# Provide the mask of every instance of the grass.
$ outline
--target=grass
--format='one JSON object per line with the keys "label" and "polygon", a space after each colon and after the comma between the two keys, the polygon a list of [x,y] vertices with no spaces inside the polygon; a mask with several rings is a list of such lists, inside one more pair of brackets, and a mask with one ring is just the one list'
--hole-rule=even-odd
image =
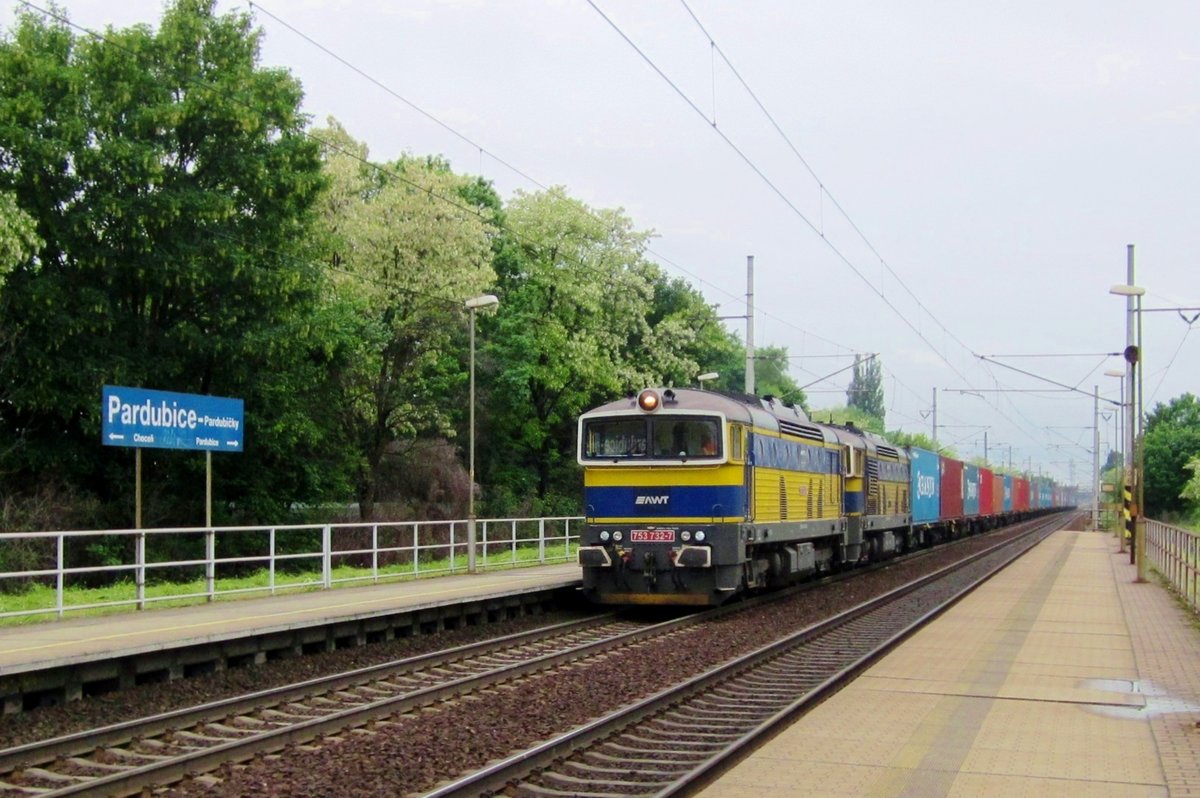
{"label": "grass", "polygon": [[[103,587],[66,586],[63,592],[64,617],[84,617],[120,614],[137,611],[136,603],[116,604],[136,601],[136,585],[131,580],[122,580]],[[0,613],[36,611],[32,614],[0,618],[0,626],[40,623],[57,618],[55,587],[36,582],[20,593],[0,593]],[[147,583],[145,590],[147,610],[207,603],[205,579],[187,581]],[[432,578],[453,574],[467,574],[467,556],[463,554],[420,563],[420,574],[414,574],[412,564],[399,564],[378,568],[379,583]],[[270,596],[270,574],[266,568],[242,577],[218,578],[214,580],[215,601],[226,601]],[[276,571],[274,595],[322,590],[322,574],[318,569],[284,573]],[[536,545],[517,548],[515,561],[511,549],[505,548],[501,554],[488,556],[486,570],[499,570],[540,564]],[[331,578],[334,589],[374,585],[371,569],[343,565],[332,568]],[[545,546],[545,562],[567,562],[566,544]],[[478,556],[476,565],[482,570],[485,566],[483,556]]]}

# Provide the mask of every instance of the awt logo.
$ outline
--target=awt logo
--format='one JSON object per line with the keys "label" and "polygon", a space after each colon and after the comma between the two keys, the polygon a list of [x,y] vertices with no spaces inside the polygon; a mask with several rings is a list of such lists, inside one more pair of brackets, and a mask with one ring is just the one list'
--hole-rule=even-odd
{"label": "awt logo", "polygon": [[642,495],[635,498],[635,505],[667,505],[669,498],[667,495],[651,496]]}

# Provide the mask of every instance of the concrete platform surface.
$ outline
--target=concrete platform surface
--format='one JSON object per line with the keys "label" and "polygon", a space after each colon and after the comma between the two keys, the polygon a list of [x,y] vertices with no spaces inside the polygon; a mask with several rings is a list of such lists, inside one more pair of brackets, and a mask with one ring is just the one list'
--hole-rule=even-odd
{"label": "concrete platform surface", "polygon": [[1158,582],[1136,583],[1136,572],[1109,534],[1060,530],[972,594],[701,793],[704,798],[797,798],[801,796],[1108,796],[1126,798],[1200,795],[1200,628]]}
{"label": "concrete platform surface", "polygon": [[215,641],[230,640],[249,635],[263,635],[335,620],[350,620],[474,600],[485,600],[527,591],[571,586],[580,583],[579,566],[571,563],[466,574],[374,585],[213,602],[178,608],[156,609],[0,628],[0,676]]}

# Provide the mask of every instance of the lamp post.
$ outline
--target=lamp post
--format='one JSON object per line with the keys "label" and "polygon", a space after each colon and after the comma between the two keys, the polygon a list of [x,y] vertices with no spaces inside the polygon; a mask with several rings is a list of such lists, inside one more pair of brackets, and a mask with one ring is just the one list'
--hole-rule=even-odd
{"label": "lamp post", "polygon": [[[1119,370],[1107,370],[1103,373],[1107,376],[1120,379],[1120,400],[1117,427],[1120,432],[1116,437],[1124,450],[1122,460],[1122,489],[1131,482],[1130,465],[1132,454],[1126,441],[1126,425],[1131,417],[1125,402],[1125,371]],[[1114,530],[1118,538],[1119,544],[1119,552],[1124,552],[1125,547],[1123,530],[1118,528]],[[1122,502],[1117,502],[1118,506],[1122,506]]]}
{"label": "lamp post", "polygon": [[[1131,535],[1130,561],[1137,564],[1137,581],[1145,581],[1146,571],[1144,552],[1144,511],[1143,436],[1141,376],[1144,371],[1142,362],[1141,319],[1141,298],[1146,290],[1142,287],[1130,284],[1121,284],[1110,287],[1110,294],[1127,297],[1126,349],[1125,358],[1127,363],[1126,378],[1130,412],[1126,441],[1128,448],[1125,457],[1127,473],[1133,478],[1125,484],[1126,531]],[[1130,283],[1132,283],[1133,264],[1132,245],[1129,247]],[[1134,319],[1135,313],[1137,324],[1136,345],[1134,341]],[[1133,504],[1133,487],[1137,487],[1137,502]],[[1137,464],[1133,460],[1135,445],[1137,450]],[[1136,412],[1134,400],[1136,395]]]}
{"label": "lamp post", "polygon": [[475,318],[477,309],[498,305],[499,299],[493,295],[487,294],[467,299],[464,304],[469,311],[470,346],[469,369],[470,376],[469,421],[469,487],[468,510],[468,573],[476,574],[476,552],[477,534],[474,502],[475,484]]}
{"label": "lamp post", "polygon": [[707,372],[697,376],[697,380],[699,384],[700,389],[703,390],[705,381],[712,381],[718,379],[720,373],[716,372]]}

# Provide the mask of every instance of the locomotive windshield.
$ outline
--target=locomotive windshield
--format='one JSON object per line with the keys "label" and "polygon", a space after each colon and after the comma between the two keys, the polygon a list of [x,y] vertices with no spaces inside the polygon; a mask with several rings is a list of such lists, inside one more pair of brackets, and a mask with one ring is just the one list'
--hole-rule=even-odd
{"label": "locomotive windshield", "polygon": [[627,416],[588,419],[584,421],[582,454],[584,460],[687,459],[720,459],[722,440],[720,422],[716,417],[653,416]]}

